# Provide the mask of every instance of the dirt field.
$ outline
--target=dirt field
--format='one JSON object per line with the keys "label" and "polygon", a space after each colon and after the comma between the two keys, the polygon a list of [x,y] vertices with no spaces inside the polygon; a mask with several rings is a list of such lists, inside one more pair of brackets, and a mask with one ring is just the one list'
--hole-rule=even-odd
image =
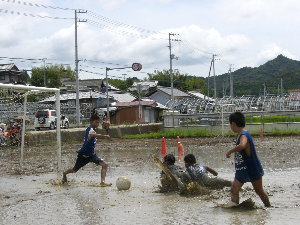
{"label": "dirt field", "polygon": [[[55,146],[44,146],[26,147],[24,165],[20,169],[19,162],[20,154],[17,148],[0,148],[1,175],[0,180],[0,224],[164,224],[299,224],[300,218],[300,182],[299,178],[300,166],[300,137],[280,137],[274,138],[255,139],[256,147],[265,171],[263,183],[269,195],[273,208],[265,209],[259,199],[252,190],[251,185],[246,184],[240,198],[244,200],[251,197],[259,208],[254,210],[236,209],[225,209],[217,207],[218,203],[223,203],[229,200],[229,188],[219,191],[215,191],[209,195],[186,198],[175,193],[163,194],[154,192],[158,189],[160,172],[151,159],[150,154],[160,152],[161,141],[149,139],[139,140],[123,140],[119,139],[103,140],[98,140],[96,150],[98,155],[105,159],[110,165],[106,181],[114,183],[112,187],[102,188],[97,186],[100,178],[99,167],[89,164],[77,173],[69,176],[69,184],[60,186],[56,170],[56,151]],[[234,145],[234,138],[190,138],[192,139],[181,139],[186,152],[194,153],[198,159],[218,171],[220,177],[232,180],[234,175],[233,159],[226,159],[225,152]],[[76,151],[82,144],[63,145],[62,158],[63,169],[73,167],[76,156]],[[129,191],[117,191],[115,181],[120,176],[126,176],[132,181],[132,186]],[[177,144],[175,139],[166,139],[168,153],[177,153]]]}

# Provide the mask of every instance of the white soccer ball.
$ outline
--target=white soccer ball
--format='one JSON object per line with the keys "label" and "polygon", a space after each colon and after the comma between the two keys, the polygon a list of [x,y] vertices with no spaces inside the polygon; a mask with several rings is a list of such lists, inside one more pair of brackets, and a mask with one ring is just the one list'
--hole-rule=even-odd
{"label": "white soccer ball", "polygon": [[131,181],[126,177],[124,176],[119,177],[116,181],[116,185],[119,191],[120,190],[127,190],[129,189],[131,185]]}

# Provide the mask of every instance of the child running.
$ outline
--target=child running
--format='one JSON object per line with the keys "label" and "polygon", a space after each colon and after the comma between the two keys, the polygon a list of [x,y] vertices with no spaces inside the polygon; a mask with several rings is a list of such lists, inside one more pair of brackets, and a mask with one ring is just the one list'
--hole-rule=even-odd
{"label": "child running", "polygon": [[235,147],[226,153],[226,157],[229,158],[232,153],[234,153],[235,169],[235,177],[231,189],[231,200],[233,204],[239,204],[239,192],[245,182],[251,182],[253,187],[255,191],[262,201],[266,207],[271,207],[268,196],[263,188],[262,181],[262,177],[264,174],[263,168],[257,155],[252,137],[249,132],[245,130],[245,118],[243,114],[239,112],[235,112],[230,115],[229,120],[232,131],[238,134],[237,142]]}
{"label": "child running", "polygon": [[92,115],[90,119],[90,125],[86,130],[84,138],[84,142],[80,150],[77,151],[78,154],[76,162],[74,167],[63,172],[63,177],[62,182],[65,183],[67,182],[67,174],[72,173],[76,173],[79,169],[87,164],[87,163],[92,162],[98,165],[101,165],[101,177],[100,186],[104,186],[103,187],[113,185],[110,183],[105,183],[105,179],[108,166],[108,164],[102,159],[97,156],[94,150],[95,149],[96,141],[98,137],[105,137],[109,138],[111,136],[107,135],[97,134],[95,130],[99,125],[100,121],[100,119],[98,115]]}

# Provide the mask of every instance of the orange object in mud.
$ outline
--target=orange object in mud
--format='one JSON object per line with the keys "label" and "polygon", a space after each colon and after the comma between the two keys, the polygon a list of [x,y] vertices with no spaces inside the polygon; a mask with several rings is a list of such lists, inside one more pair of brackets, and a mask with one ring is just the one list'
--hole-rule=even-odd
{"label": "orange object in mud", "polygon": [[260,137],[261,139],[264,138],[263,131],[262,127],[260,130]]}
{"label": "orange object in mud", "polygon": [[184,154],[184,149],[179,136],[177,136],[178,151],[178,159],[180,162],[183,158]]}
{"label": "orange object in mud", "polygon": [[165,139],[166,138],[162,137],[162,141],[161,152],[162,158],[164,158],[166,156],[167,152]]}

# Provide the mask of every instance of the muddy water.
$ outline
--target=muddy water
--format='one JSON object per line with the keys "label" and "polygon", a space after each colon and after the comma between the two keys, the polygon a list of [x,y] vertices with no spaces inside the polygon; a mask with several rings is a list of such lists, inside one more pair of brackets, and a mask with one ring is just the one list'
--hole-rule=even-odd
{"label": "muddy water", "polygon": [[[164,194],[155,192],[159,183],[159,170],[151,160],[150,154],[160,151],[160,140],[114,140],[99,142],[97,146],[97,153],[103,157],[110,165],[106,181],[114,183],[112,187],[98,187],[100,176],[98,167],[92,164],[86,166],[76,174],[69,175],[69,184],[60,186],[57,181],[57,176],[53,171],[55,167],[55,150],[51,147],[32,147],[27,149],[25,153],[25,164],[21,170],[18,166],[18,159],[19,155],[17,149],[0,149],[1,176],[0,181],[0,224],[151,224],[249,224],[299,224],[300,218],[300,182],[299,178],[300,166],[300,137],[287,137],[283,138],[275,138],[255,139],[257,150],[265,170],[263,181],[265,188],[269,195],[273,208],[264,208],[260,200],[254,193],[250,185],[246,184],[241,194],[241,201],[251,197],[259,208],[254,210],[242,209],[226,209],[216,206],[220,203],[228,202],[229,196],[229,188],[214,192],[210,195],[190,197],[183,197],[175,193]],[[181,139],[187,152],[194,153],[198,159],[218,171],[221,178],[232,179],[234,175],[233,159],[225,159],[225,151],[233,145],[233,138],[225,139]],[[81,145],[69,145],[63,147],[63,164],[65,168],[72,167],[76,156],[74,152]],[[132,186],[129,191],[118,191],[115,185],[115,180],[120,176],[127,176],[132,182]],[[176,140],[167,140],[168,152],[177,152]]]}

